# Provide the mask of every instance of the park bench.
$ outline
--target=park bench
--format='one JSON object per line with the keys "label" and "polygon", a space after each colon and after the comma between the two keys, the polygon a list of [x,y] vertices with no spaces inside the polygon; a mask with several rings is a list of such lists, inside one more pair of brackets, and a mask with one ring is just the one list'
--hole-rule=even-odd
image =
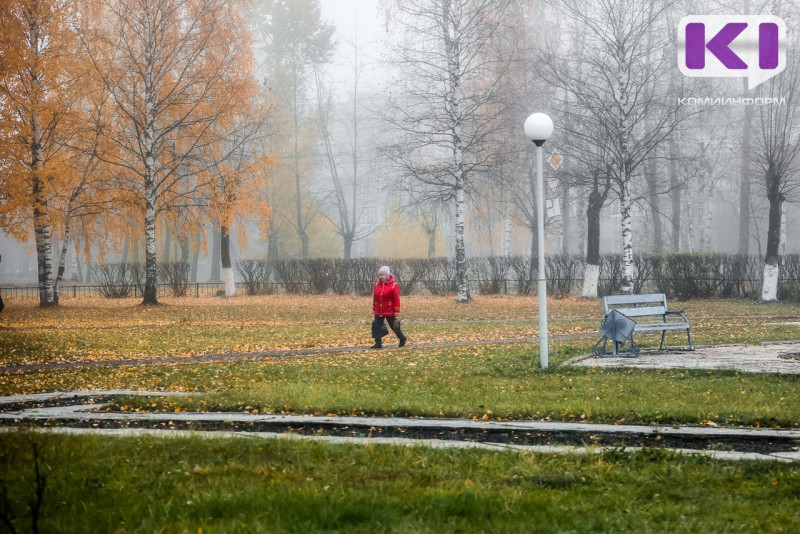
{"label": "park bench", "polygon": [[[635,321],[632,332],[661,332],[660,350],[664,349],[665,332],[675,330],[685,330],[687,334],[688,346],[689,350],[693,350],[691,339],[690,323],[682,311],[669,311],[667,303],[666,295],[662,293],[654,294],[626,295],[610,295],[602,298],[604,317],[604,321],[613,310]],[[630,338],[632,350],[638,351],[631,332]],[[613,354],[617,355],[618,343],[612,340]]]}

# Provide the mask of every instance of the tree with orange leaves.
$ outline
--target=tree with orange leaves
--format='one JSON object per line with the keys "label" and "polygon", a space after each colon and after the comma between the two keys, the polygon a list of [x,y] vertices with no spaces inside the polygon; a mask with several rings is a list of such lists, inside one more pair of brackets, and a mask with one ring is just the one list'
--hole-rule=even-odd
{"label": "tree with orange leaves", "polygon": [[252,52],[246,23],[240,10],[246,2],[230,0],[107,0],[100,8],[100,20],[93,29],[87,25],[82,30],[85,47],[114,104],[115,124],[102,134],[115,144],[115,150],[106,155],[104,161],[116,168],[121,190],[144,216],[146,277],[143,304],[156,304],[156,221],[159,214],[170,216],[183,215],[197,206],[197,199],[213,186],[216,175],[204,154],[220,142],[214,124],[229,120],[246,106],[255,89],[250,72]]}
{"label": "tree with orange leaves", "polygon": [[67,0],[1,0],[0,5],[0,170],[0,225],[6,233],[21,241],[28,240],[32,226],[36,244],[40,306],[50,306],[58,303],[57,278],[53,269],[52,235],[60,232],[64,243],[70,240],[70,222],[83,201],[91,196],[89,181],[74,166],[76,153],[72,143],[81,122],[85,63],[72,25],[79,15],[74,2]]}
{"label": "tree with orange leaves", "polygon": [[235,287],[230,250],[230,237],[234,224],[238,223],[238,234],[240,243],[243,247],[247,238],[245,220],[252,217],[258,220],[264,234],[271,214],[271,209],[265,196],[263,179],[272,169],[272,158],[264,153],[264,123],[269,113],[261,106],[246,107],[233,116],[233,121],[220,121],[213,126],[218,142],[208,147],[203,156],[211,172],[215,177],[203,203],[209,208],[208,212],[220,229],[221,235],[220,257],[225,296],[235,296]]}

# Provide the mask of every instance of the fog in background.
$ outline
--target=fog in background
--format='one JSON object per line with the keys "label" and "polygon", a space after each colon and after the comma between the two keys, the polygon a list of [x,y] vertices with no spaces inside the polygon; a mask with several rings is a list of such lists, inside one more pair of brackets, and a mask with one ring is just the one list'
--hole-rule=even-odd
{"label": "fog in background", "polygon": [[[521,129],[527,114],[540,110],[552,116],[556,132],[545,145],[547,254],[591,255],[592,239],[600,253],[705,252],[753,255],[768,259],[800,252],[797,167],[793,151],[800,139],[800,122],[796,115],[797,27],[800,11],[794,2],[645,2],[641,0],[564,1],[364,0],[287,0],[280,2],[258,2],[247,18],[252,26],[253,76],[265,101],[263,147],[268,161],[254,191],[262,191],[272,213],[262,221],[249,215],[230,227],[231,260],[315,257],[392,257],[528,255],[535,249],[535,210],[532,190],[533,148]],[[740,78],[687,78],[677,69],[677,30],[680,19],[689,14],[774,14],[787,22],[786,71],[751,91]],[[66,250],[64,278],[86,282],[90,263],[144,260],[143,217],[128,214],[128,226],[110,225],[110,231],[131,231],[99,248],[79,232],[73,237],[79,245]],[[195,256],[194,280],[219,280],[219,224],[210,219],[198,223],[202,233],[183,241],[176,226],[170,238],[156,226],[156,249],[159,263]],[[37,283],[37,258],[31,214],[12,220],[28,227],[20,243],[6,227],[0,235],[0,286]],[[287,59],[275,55],[292,50],[280,28],[268,25],[274,4],[306,21],[303,31],[318,40],[315,55],[297,67],[293,86]],[[747,105],[724,99],[759,96],[785,100],[779,106]],[[435,25],[443,6],[451,4],[453,27],[443,35]],[[63,233],[56,223],[53,233],[53,254],[60,253]],[[771,220],[779,233],[770,237]]]}

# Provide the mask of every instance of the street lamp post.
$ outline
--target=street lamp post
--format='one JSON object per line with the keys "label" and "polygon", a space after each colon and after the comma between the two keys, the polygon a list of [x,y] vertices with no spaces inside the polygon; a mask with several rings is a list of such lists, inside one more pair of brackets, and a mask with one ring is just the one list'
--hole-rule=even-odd
{"label": "street lamp post", "polygon": [[525,120],[524,129],[526,135],[536,146],[537,181],[536,186],[537,222],[538,266],[538,292],[540,365],[543,369],[548,367],[547,295],[546,288],[544,233],[544,194],[543,179],[542,146],[551,135],[553,131],[553,123],[550,117],[543,113],[533,113]]}

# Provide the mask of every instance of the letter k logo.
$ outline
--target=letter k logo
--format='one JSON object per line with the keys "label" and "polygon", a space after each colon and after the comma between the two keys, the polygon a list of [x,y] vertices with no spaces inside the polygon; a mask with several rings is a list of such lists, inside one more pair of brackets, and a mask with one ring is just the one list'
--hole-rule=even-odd
{"label": "letter k logo", "polygon": [[748,16],[736,15],[695,15],[684,17],[680,22],[678,28],[678,65],[681,72],[688,77],[747,77],[749,90],[784,71],[786,64],[786,27],[784,21],[778,17],[767,15]]}
{"label": "letter k logo", "polygon": [[705,51],[706,47],[727,69],[747,69],[745,62],[728,47],[747,27],[747,23],[727,23],[706,45],[705,36],[705,23],[691,23],[686,25],[686,66],[690,69],[705,69]]}

